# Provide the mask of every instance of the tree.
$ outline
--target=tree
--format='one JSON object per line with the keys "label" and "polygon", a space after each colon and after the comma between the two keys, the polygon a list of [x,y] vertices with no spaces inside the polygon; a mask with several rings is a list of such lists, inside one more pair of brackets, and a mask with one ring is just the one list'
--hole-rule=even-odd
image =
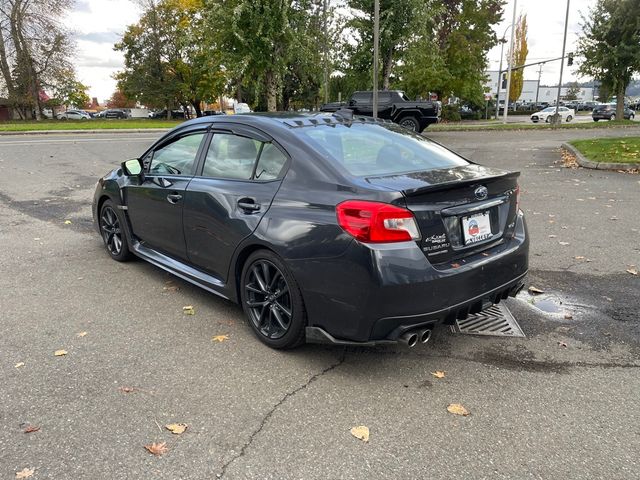
{"label": "tree", "polygon": [[617,105],[616,112],[617,118],[622,119],[624,111],[624,95],[634,73],[640,72],[640,2],[636,0],[599,0],[594,8],[590,10],[588,18],[583,17],[582,34],[578,41],[577,54],[584,58],[579,67],[579,72],[584,75],[589,75],[600,80],[602,84],[601,91],[605,90],[615,92],[617,96]]}
{"label": "tree", "polygon": [[425,97],[431,92],[437,93],[441,99],[452,95],[478,105],[483,105],[485,73],[488,51],[498,42],[493,27],[502,19],[504,0],[442,0],[438,8],[433,8],[433,34],[423,36],[412,42],[407,51],[401,73],[402,79],[401,84],[410,96],[420,96]]}
{"label": "tree", "polygon": [[200,104],[204,101],[211,101],[222,93],[225,81],[215,49],[210,49],[205,37],[204,24],[204,6],[202,0],[142,0],[143,14],[138,23],[128,27],[121,42],[117,43],[113,48],[124,53],[125,61],[125,69],[116,74],[119,89],[128,97],[136,100],[150,107],[165,107],[169,117],[171,108],[178,104],[186,107],[191,104],[199,117],[201,115]]}
{"label": "tree", "polygon": [[61,26],[63,19],[74,4],[74,0],[0,0],[0,77],[10,102],[23,118],[42,118],[43,97],[41,93],[44,89],[55,87],[58,82],[65,82],[65,76],[71,67],[69,60],[72,49],[72,44],[69,33]]}
{"label": "tree", "polygon": [[568,84],[568,86],[564,99],[567,100],[573,101],[578,100],[578,96],[581,91],[581,88],[578,82],[572,82]]}
{"label": "tree", "polygon": [[125,93],[120,90],[116,90],[112,95],[110,99],[108,99],[106,104],[108,108],[131,108],[135,107],[136,103],[134,99],[131,99],[125,95]]}
{"label": "tree", "polygon": [[[512,66],[520,66],[526,64],[526,60],[528,53],[527,30],[527,19],[526,15],[520,15],[516,24],[516,29],[514,34],[515,42],[513,55],[507,54],[511,58]],[[509,102],[516,102],[520,97],[524,83],[524,69],[518,69],[511,72],[511,81],[509,95]]]}

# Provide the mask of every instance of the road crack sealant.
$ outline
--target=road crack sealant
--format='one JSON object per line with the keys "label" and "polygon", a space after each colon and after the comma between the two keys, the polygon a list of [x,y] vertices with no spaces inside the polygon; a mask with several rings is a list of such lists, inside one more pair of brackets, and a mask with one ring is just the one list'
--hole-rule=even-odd
{"label": "road crack sealant", "polygon": [[275,412],[285,403],[301,391],[306,389],[313,383],[326,374],[336,369],[344,363],[346,354],[346,348],[344,348],[338,360],[334,363],[308,378],[305,383],[288,392],[276,403],[272,407],[263,417],[259,425],[251,434],[247,440],[242,446],[239,452],[223,464],[216,476],[217,479],[222,479],[226,473],[227,469],[238,459],[244,456],[255,439],[261,432],[267,424]]}

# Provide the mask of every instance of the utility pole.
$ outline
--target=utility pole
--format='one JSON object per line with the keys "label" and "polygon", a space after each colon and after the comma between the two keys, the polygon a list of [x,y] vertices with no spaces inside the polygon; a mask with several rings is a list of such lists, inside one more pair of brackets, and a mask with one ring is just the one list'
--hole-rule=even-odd
{"label": "utility pole", "polygon": [[[539,73],[537,87],[535,104],[537,105],[539,97],[539,92],[541,77],[542,67],[544,64],[545,63],[541,63],[539,67]],[[534,106],[534,108],[538,108],[536,107]]]}
{"label": "utility pole", "polygon": [[328,68],[329,70],[328,61],[328,24],[327,20],[328,14],[328,0],[323,0],[323,23],[324,45],[323,59],[324,63],[324,104],[328,103],[328,83],[329,75]]}
{"label": "utility pole", "polygon": [[373,71],[373,118],[377,118],[378,114],[378,67],[379,45],[379,0],[374,0],[374,48]]}
{"label": "utility pole", "polygon": [[567,4],[565,20],[564,33],[562,52],[562,58],[560,72],[560,76],[558,86],[556,104],[556,108],[554,118],[554,123],[560,123],[559,114],[559,104],[561,93],[562,80],[564,63],[565,52],[567,35],[569,12],[570,0],[567,0]]}
{"label": "utility pole", "polygon": [[513,49],[514,47],[515,25],[516,18],[517,0],[514,0],[514,4],[512,20],[512,26],[510,43],[509,54],[508,68],[507,87],[505,101],[505,106],[504,110],[503,123],[506,124],[507,122],[508,111],[510,90],[511,80],[511,73],[514,53]]}

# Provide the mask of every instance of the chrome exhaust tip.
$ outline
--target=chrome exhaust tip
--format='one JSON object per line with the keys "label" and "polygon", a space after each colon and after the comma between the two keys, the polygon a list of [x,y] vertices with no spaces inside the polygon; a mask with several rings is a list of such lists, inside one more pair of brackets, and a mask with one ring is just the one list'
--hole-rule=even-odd
{"label": "chrome exhaust tip", "polygon": [[404,334],[399,337],[399,341],[403,342],[404,343],[410,348],[414,347],[417,343],[419,338],[417,334],[415,333],[410,332]]}
{"label": "chrome exhaust tip", "polygon": [[420,333],[420,341],[422,344],[426,344],[430,340],[432,331],[429,329],[425,330]]}

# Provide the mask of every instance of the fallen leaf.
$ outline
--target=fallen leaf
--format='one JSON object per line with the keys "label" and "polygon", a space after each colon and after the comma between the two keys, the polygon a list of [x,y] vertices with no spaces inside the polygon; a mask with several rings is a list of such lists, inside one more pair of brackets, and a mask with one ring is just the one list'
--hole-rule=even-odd
{"label": "fallen leaf", "polygon": [[69,220],[65,220],[64,224],[69,225],[73,223]]}
{"label": "fallen leaf", "polygon": [[66,350],[62,349],[60,350],[56,350],[54,353],[55,356],[63,356],[67,355],[68,352]]}
{"label": "fallen leaf", "polygon": [[544,290],[542,290],[534,286],[529,286],[528,290],[530,293],[537,294],[541,294],[545,293]]}
{"label": "fallen leaf", "polygon": [[145,445],[144,448],[152,454],[158,456],[165,454],[168,450],[166,446],[166,442],[158,443],[153,442],[155,443],[153,443],[149,445]]}
{"label": "fallen leaf", "polygon": [[189,305],[190,306],[184,306],[183,309],[183,313],[187,315],[194,315],[195,313],[194,307]]}
{"label": "fallen leaf", "polygon": [[75,335],[78,337],[82,337],[86,336],[88,332],[84,331],[82,332],[80,332]]}
{"label": "fallen leaf", "polygon": [[567,344],[564,342],[559,341],[558,344],[561,347],[567,347]]}
{"label": "fallen leaf", "polygon": [[188,426],[187,424],[183,423],[173,423],[175,424],[171,424],[165,425],[165,429],[166,428],[174,434],[180,435],[181,434],[185,432]]}
{"label": "fallen leaf", "polygon": [[22,471],[18,472],[16,472],[16,479],[22,479],[27,478],[33,476],[35,469],[30,469],[25,467]]}
{"label": "fallen leaf", "polygon": [[118,388],[120,389],[119,390],[124,393],[131,393],[135,391],[135,389],[134,387],[130,387],[122,386]]}
{"label": "fallen leaf", "polygon": [[366,443],[367,442],[369,441],[369,428],[366,426],[358,426],[351,428],[350,432],[354,437],[359,439]]}
{"label": "fallen leaf", "polygon": [[459,404],[449,404],[447,407],[448,412],[457,415],[464,416],[468,416],[470,413],[463,405]]}
{"label": "fallen leaf", "polygon": [[432,375],[437,378],[444,378],[446,374],[446,372],[444,371],[434,371],[436,372],[431,372]]}
{"label": "fallen leaf", "polygon": [[20,362],[16,364],[15,367],[15,368],[19,368],[24,366],[25,364],[24,362]]}
{"label": "fallen leaf", "polygon": [[581,256],[575,256],[574,259],[579,260],[583,260],[587,257]]}
{"label": "fallen leaf", "polygon": [[548,235],[549,238],[555,238],[558,236],[556,235]]}
{"label": "fallen leaf", "polygon": [[212,341],[217,342],[221,342],[225,341],[229,339],[229,335],[224,334],[222,335],[217,335],[212,337]]}
{"label": "fallen leaf", "polygon": [[568,313],[565,313],[564,318],[565,319],[569,320],[573,319],[573,318],[572,314]]}
{"label": "fallen leaf", "polygon": [[40,430],[40,427],[34,426],[28,426],[24,431],[24,433],[29,433],[36,432]]}
{"label": "fallen leaf", "polygon": [[634,266],[633,266],[625,271],[630,274],[635,276],[639,275],[638,269]]}
{"label": "fallen leaf", "polygon": [[174,285],[170,285],[172,286],[167,286],[163,287],[163,290],[167,291],[174,292],[179,290],[179,287]]}
{"label": "fallen leaf", "polygon": [[563,246],[566,246],[571,244],[568,242],[559,241],[558,243]]}

